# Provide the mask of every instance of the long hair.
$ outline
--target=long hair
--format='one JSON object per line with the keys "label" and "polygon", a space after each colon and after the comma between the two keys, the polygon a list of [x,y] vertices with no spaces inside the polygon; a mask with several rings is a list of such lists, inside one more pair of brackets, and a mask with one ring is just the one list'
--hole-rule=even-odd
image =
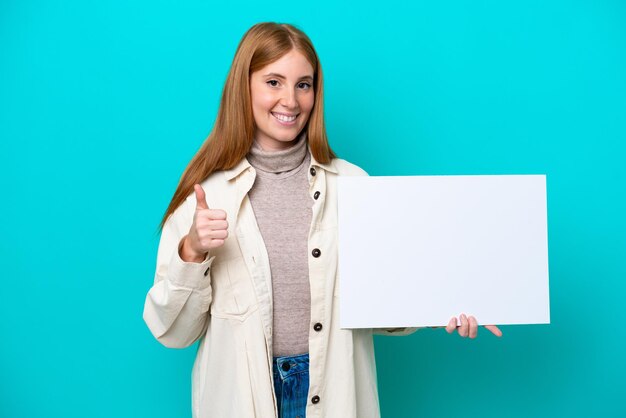
{"label": "long hair", "polygon": [[193,191],[194,185],[203,181],[213,172],[233,168],[249,151],[253,143],[255,126],[253,117],[249,82],[251,74],[276,61],[294,49],[302,53],[314,69],[314,105],[307,124],[302,130],[306,130],[311,152],[316,160],[321,163],[329,163],[335,156],[328,143],[324,121],[323,90],[323,79],[321,66],[316,51],[307,35],[292,25],[266,22],[254,25],[245,34],[239,44],[225,83],[216,120],[211,132],[185,169],[174,194],[160,224],[161,230],[169,217]]}

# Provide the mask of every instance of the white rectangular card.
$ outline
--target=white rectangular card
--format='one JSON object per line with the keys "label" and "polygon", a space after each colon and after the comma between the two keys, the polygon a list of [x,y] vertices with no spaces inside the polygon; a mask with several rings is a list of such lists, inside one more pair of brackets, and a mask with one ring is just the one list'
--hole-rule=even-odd
{"label": "white rectangular card", "polygon": [[546,183],[545,175],[477,175],[469,176],[343,177],[339,177],[339,244],[340,324],[342,328],[412,327],[446,325],[452,316],[458,316],[462,313],[475,316],[480,324],[541,324],[550,323],[548,269]]}

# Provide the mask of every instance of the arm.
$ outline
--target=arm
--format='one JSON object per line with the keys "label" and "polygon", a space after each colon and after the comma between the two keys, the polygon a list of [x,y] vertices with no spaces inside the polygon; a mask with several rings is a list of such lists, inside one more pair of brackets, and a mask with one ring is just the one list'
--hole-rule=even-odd
{"label": "arm", "polygon": [[148,327],[157,340],[167,347],[180,348],[189,346],[202,336],[206,329],[209,307],[212,299],[210,273],[210,266],[214,258],[205,257],[202,262],[186,262],[181,257],[182,246],[193,221],[195,208],[193,199],[187,199],[171,216],[164,225],[159,245],[154,283],[147,295],[144,307],[143,317]]}
{"label": "arm", "polygon": [[[472,339],[476,338],[478,331],[478,324],[476,319],[472,316],[467,317],[464,313],[459,318],[460,325],[457,325],[457,319],[453,316],[446,327],[447,333],[453,333],[456,329],[461,337],[468,337]],[[381,335],[387,335],[402,336],[409,335],[420,329],[425,327],[418,327],[416,328],[377,328],[373,329],[374,334]],[[498,337],[503,335],[501,330],[496,325],[484,325],[485,328]],[[439,326],[429,327],[432,328],[440,328]]]}
{"label": "arm", "polygon": [[164,225],[159,246],[154,284],[147,295],[144,308],[144,319],[152,333],[164,346],[175,348],[187,347],[192,344],[206,332],[209,308],[212,298],[210,267],[215,257],[208,257],[209,250],[223,245],[228,235],[227,228],[226,213],[221,210],[209,210],[204,191],[200,185],[194,185],[195,199],[191,196],[174,212]]}
{"label": "arm", "polygon": [[408,328],[374,328],[372,332],[376,335],[381,335],[400,336],[404,336],[412,334],[422,328],[420,327],[412,327]]}

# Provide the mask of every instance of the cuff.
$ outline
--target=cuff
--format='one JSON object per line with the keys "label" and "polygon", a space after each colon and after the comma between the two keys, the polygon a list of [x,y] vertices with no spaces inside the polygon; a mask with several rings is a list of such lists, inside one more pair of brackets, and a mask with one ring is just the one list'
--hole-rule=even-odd
{"label": "cuff", "polygon": [[210,268],[216,256],[211,257],[207,254],[204,261],[200,263],[190,262],[186,262],[181,259],[177,248],[172,257],[169,266],[169,272],[168,276],[170,281],[174,284],[183,287],[195,289],[204,289],[210,286]]}

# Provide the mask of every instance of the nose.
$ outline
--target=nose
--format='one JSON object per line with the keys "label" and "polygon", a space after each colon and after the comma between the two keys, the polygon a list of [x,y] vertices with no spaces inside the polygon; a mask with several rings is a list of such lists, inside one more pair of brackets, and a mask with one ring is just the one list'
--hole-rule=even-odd
{"label": "nose", "polygon": [[284,92],[281,99],[281,104],[285,107],[291,109],[296,108],[298,107],[298,103],[295,89],[287,88],[283,90]]}

